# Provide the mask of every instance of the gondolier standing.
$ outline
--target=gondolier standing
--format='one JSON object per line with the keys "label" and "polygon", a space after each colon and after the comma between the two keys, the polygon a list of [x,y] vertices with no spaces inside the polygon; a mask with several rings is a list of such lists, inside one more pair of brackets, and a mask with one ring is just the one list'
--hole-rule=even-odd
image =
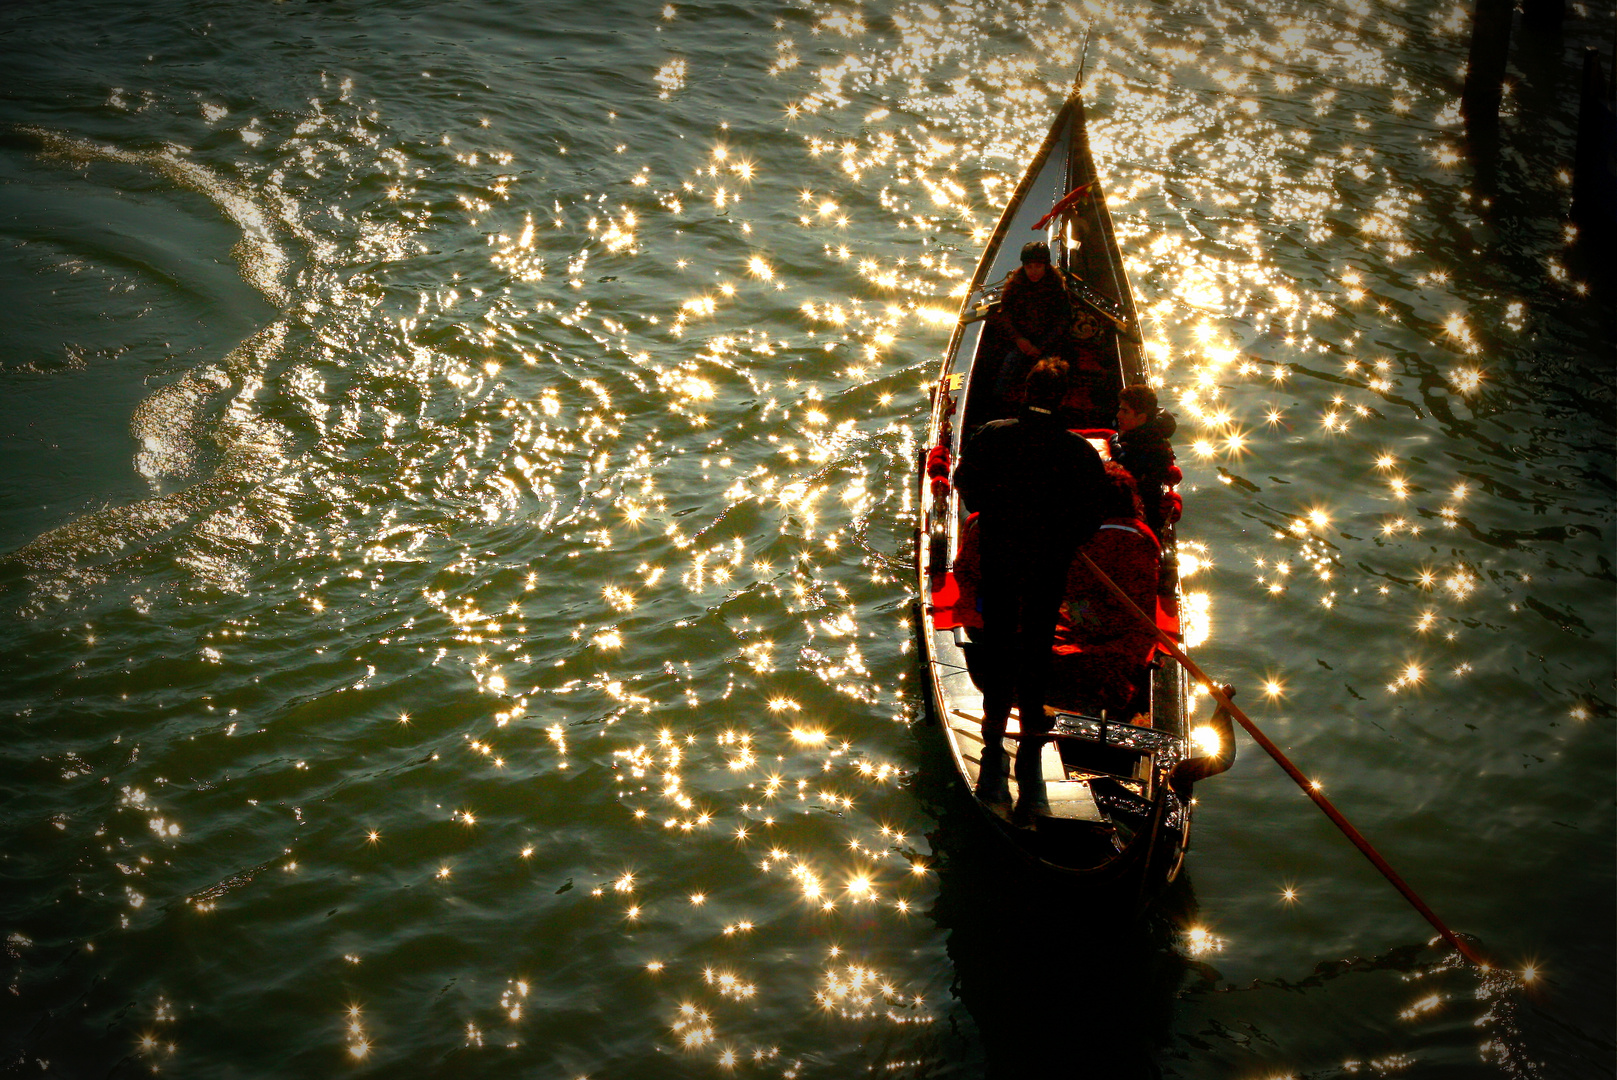
{"label": "gondolier standing", "polygon": [[[967,508],[980,513],[982,630],[974,647],[973,673],[983,692],[983,754],[977,794],[987,802],[1008,802],[1003,740],[1012,703],[1018,705],[1022,732],[1036,734],[1050,730],[1044,707],[1054,630],[1068,567],[1077,548],[1091,538],[1100,523],[1099,506],[1105,479],[1101,458],[1085,439],[1065,429],[1055,415],[1066,389],[1069,374],[1065,361],[1052,357],[1040,360],[1027,375],[1025,402],[1018,418],[989,423],[967,441],[955,473],[955,485]],[[1039,760],[1044,739],[1022,738],[1014,767],[1020,793],[1012,819],[1026,826],[1048,808]]]}

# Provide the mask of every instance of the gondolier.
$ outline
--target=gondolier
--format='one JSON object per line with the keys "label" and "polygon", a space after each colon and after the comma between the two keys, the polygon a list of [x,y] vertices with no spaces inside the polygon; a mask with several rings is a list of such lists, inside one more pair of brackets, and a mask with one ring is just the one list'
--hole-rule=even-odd
{"label": "gondolier", "polygon": [[[955,485],[968,510],[979,512],[981,571],[979,587],[983,624],[972,669],[984,694],[983,740],[986,748],[976,791],[986,802],[1009,803],[1002,743],[1013,701],[1018,707],[1022,733],[1039,733],[1049,729],[1043,710],[1054,632],[1072,553],[1093,535],[1101,521],[1099,510],[1106,481],[1101,458],[1085,439],[1065,429],[1056,416],[1067,387],[1068,367],[1060,358],[1044,358],[1035,365],[1026,378],[1025,403],[1018,418],[987,424],[967,443],[955,472]],[[1013,819],[1028,826],[1038,812],[1047,810],[1040,765],[1041,741],[1023,737],[1015,759],[1019,793]]]}

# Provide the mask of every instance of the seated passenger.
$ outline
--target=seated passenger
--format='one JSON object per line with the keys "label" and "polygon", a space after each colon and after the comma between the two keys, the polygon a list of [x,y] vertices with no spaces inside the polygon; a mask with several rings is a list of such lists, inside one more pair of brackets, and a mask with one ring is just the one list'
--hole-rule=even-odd
{"label": "seated passenger", "polygon": [[1068,391],[1063,400],[1060,415],[1069,428],[1089,428],[1110,427],[1115,413],[1118,388],[1118,365],[1113,328],[1085,304],[1074,302],[1074,316],[1063,351],[1069,358],[1071,372]]}
{"label": "seated passenger", "polygon": [[1073,318],[1072,304],[1062,272],[1052,265],[1049,245],[1043,241],[1032,241],[1022,247],[1021,266],[1010,274],[998,304],[989,317],[990,326],[1002,333],[1012,344],[995,379],[995,394],[1003,404],[1019,404],[1022,387],[1031,368],[1038,359],[1061,351]]}
{"label": "seated passenger", "polygon": [[1073,365],[1076,370],[1086,372],[1102,372],[1106,370],[1111,359],[1110,350],[1115,332],[1113,326],[1087,304],[1075,302],[1073,319],[1069,331],[1070,344],[1069,349],[1073,357]]}
{"label": "seated passenger", "polygon": [[[1069,568],[1064,599],[1056,631],[1049,703],[1094,715],[1104,708],[1110,719],[1129,719],[1149,676],[1148,664],[1157,641],[1151,628],[1132,613],[1080,559],[1075,559]],[[1082,550],[1149,616],[1156,612],[1160,551],[1158,539],[1145,521],[1133,478],[1117,463],[1108,463],[1103,525]]]}
{"label": "seated passenger", "polygon": [[1159,408],[1155,390],[1146,384],[1126,386],[1120,393],[1117,415],[1117,435],[1112,446],[1111,459],[1120,463],[1134,478],[1147,522],[1159,537],[1165,525],[1178,520],[1178,496],[1170,490],[1178,482],[1180,475],[1169,440],[1178,425],[1173,415]]}

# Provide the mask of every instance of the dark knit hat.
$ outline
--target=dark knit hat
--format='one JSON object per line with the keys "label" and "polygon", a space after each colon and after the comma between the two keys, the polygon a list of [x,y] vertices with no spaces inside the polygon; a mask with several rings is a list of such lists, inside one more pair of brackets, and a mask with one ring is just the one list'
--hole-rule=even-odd
{"label": "dark knit hat", "polygon": [[1024,264],[1037,262],[1047,264],[1051,264],[1051,254],[1047,242],[1037,240],[1028,242],[1021,250],[1020,261]]}

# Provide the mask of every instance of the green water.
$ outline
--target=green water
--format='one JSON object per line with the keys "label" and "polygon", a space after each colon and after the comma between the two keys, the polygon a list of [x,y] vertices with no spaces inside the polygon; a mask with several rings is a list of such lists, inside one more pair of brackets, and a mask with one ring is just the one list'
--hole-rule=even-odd
{"label": "green water", "polygon": [[[0,1039],[11,1071],[44,1076],[757,1076],[1593,1077],[1613,1074],[1614,829],[1613,325],[1563,232],[1580,47],[1610,37],[1610,5],[1575,6],[1558,38],[1518,33],[1497,176],[1477,176],[1456,115],[1466,9],[1432,3],[1059,5],[158,3],[12,7],[0,15],[10,72],[0,107],[0,535],[3,620],[0,925],[8,940]],[[914,453],[961,284],[1072,75],[1087,27],[1091,134],[1170,406],[1180,418],[1188,545],[1208,637],[1196,653],[1451,923],[1505,970],[1470,973],[1256,748],[1202,788],[1185,884],[1139,927],[1015,866],[978,829],[923,717],[909,626]]]}

